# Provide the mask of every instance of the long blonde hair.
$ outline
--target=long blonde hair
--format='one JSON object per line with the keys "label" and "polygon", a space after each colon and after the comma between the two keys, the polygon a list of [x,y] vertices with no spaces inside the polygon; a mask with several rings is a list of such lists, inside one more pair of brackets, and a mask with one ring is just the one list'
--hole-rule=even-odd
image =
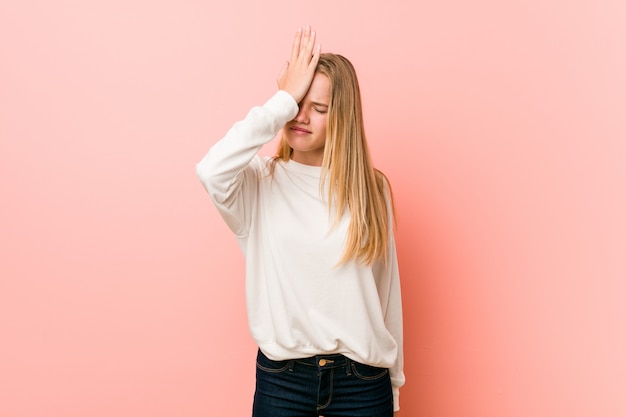
{"label": "long blonde hair", "polygon": [[[325,53],[320,56],[316,71],[327,76],[330,81],[330,95],[322,169],[321,187],[328,181],[329,216],[333,205],[335,215],[333,227],[337,225],[346,206],[349,210],[351,219],[347,234],[346,245],[340,263],[358,259],[369,266],[378,259],[387,262],[387,249],[390,237],[390,210],[393,210],[393,201],[389,184],[384,175],[373,166],[365,136],[360,91],[355,69],[345,57],[335,54]],[[270,170],[273,174],[274,163],[278,160],[288,161],[293,151],[283,136],[280,142]]]}

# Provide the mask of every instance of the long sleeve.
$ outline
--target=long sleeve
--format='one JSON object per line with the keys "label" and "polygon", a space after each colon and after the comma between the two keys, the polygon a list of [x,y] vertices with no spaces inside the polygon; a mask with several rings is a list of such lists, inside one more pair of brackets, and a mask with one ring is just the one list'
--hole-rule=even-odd
{"label": "long sleeve", "polygon": [[397,345],[397,356],[395,362],[389,369],[392,385],[394,400],[394,409],[396,412],[399,408],[399,399],[400,387],[404,385],[405,381],[405,377],[403,369],[404,362],[403,349],[403,330],[402,307],[400,281],[396,251],[393,230],[390,230],[389,243],[387,253],[388,259],[387,263],[378,262],[375,266],[375,274],[377,277],[377,284],[385,326]]}
{"label": "long sleeve", "polygon": [[224,137],[211,147],[207,154],[196,166],[197,174],[229,228],[239,237],[245,236],[248,230],[252,207],[254,203],[260,168],[260,159],[255,167],[253,161],[261,147],[272,139],[288,121],[294,118],[298,110],[297,104],[290,94],[280,90],[262,106],[254,107],[244,119],[234,124]]}
{"label": "long sleeve", "polygon": [[385,324],[388,329],[394,338],[398,346],[398,350],[396,362],[390,369],[390,373],[394,399],[394,409],[396,412],[399,408],[399,389],[405,382],[405,376],[403,370],[404,361],[403,348],[403,331],[402,308],[399,274],[395,246],[395,242],[391,241],[391,245],[392,256],[389,261],[390,267],[389,271],[391,278],[387,306],[385,314]]}
{"label": "long sleeve", "polygon": [[388,219],[389,225],[387,251],[387,263],[377,261],[374,265],[374,275],[376,279],[383,317],[385,327],[394,340],[397,347],[396,361],[389,367],[394,403],[394,411],[399,411],[399,400],[400,388],[405,382],[403,344],[403,321],[401,288],[393,224],[394,224],[394,214],[391,189],[387,179],[383,176],[385,193],[387,201]]}

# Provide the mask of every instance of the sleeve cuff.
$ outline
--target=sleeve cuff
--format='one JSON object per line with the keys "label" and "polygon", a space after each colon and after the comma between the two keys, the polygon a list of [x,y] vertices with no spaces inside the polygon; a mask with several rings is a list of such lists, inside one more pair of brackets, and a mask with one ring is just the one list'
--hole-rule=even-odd
{"label": "sleeve cuff", "polygon": [[395,387],[393,389],[393,408],[394,412],[399,411],[400,407],[399,400],[399,388]]}
{"label": "sleeve cuff", "polygon": [[298,104],[290,94],[283,90],[279,90],[265,103],[264,107],[270,109],[273,113],[278,115],[285,123],[296,117],[299,109]]}

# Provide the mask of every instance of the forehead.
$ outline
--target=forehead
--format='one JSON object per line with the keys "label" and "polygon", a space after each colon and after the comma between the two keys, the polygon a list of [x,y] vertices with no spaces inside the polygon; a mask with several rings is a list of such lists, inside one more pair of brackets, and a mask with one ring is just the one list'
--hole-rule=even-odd
{"label": "forehead", "polygon": [[329,103],[330,95],[330,80],[326,75],[316,72],[310,87],[304,99],[304,100],[327,104]]}

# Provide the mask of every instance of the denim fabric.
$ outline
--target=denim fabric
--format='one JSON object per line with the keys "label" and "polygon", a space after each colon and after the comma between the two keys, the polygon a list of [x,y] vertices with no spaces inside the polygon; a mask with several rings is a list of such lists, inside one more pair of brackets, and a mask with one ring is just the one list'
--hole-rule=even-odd
{"label": "denim fabric", "polygon": [[393,417],[393,398],[390,378],[388,369],[361,364],[342,355],[323,355],[300,359],[281,361],[270,360],[259,350],[256,369],[256,388],[253,409],[253,417],[348,417]]}

